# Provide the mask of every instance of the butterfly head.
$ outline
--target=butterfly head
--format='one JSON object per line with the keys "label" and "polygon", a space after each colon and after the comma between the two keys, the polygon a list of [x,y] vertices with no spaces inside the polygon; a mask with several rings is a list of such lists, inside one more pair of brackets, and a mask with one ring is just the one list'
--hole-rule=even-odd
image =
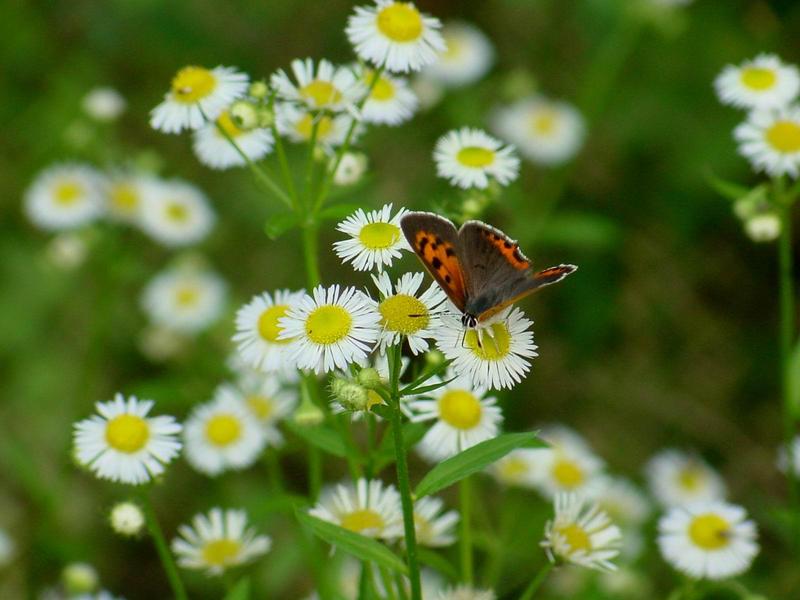
{"label": "butterfly head", "polygon": [[468,329],[473,329],[477,327],[478,320],[476,316],[468,313],[463,313],[461,319],[462,325]]}

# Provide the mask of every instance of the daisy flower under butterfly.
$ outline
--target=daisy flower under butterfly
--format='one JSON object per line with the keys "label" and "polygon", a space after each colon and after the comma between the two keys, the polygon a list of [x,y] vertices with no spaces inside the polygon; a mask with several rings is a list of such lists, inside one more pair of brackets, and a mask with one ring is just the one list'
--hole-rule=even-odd
{"label": "daisy flower under butterfly", "polygon": [[[436,421],[416,447],[420,454],[430,461],[439,461],[453,456],[483,441],[497,436],[503,419],[500,409],[496,404],[496,398],[486,396],[486,388],[475,386],[470,379],[458,376],[451,372],[445,376],[445,380],[453,378],[449,383],[430,393],[429,398],[407,400],[406,407],[412,422]],[[433,378],[430,383],[439,383],[438,378]]]}
{"label": "daisy flower under butterfly", "polygon": [[278,320],[286,315],[289,309],[305,297],[305,291],[276,290],[273,294],[266,292],[255,296],[245,305],[236,312],[236,332],[232,339],[236,343],[238,352],[245,363],[252,368],[266,372],[285,371],[289,369],[288,350],[294,339],[280,337],[283,329]]}
{"label": "daisy flower under butterfly", "polygon": [[336,112],[351,110],[366,90],[348,67],[337,67],[323,58],[316,66],[310,57],[304,60],[296,59],[290,64],[294,80],[283,70],[279,70],[272,76],[270,81],[280,100],[304,105],[310,110],[325,110]]}
{"label": "daisy flower under butterfly", "polygon": [[400,220],[407,211],[402,207],[393,218],[391,214],[393,204],[387,204],[380,209],[366,213],[361,208],[337,225],[336,229],[349,235],[350,239],[335,242],[333,246],[337,256],[345,262],[352,262],[354,270],[363,271],[375,269],[380,271],[385,266],[391,266],[393,259],[401,257],[401,250],[411,250],[400,228]]}
{"label": "daisy flower under butterfly", "polygon": [[320,286],[314,288],[311,296],[307,294],[288,310],[286,315],[277,322],[282,329],[278,339],[296,339],[289,352],[289,361],[301,369],[309,369],[321,374],[337,369],[345,370],[353,362],[364,364],[378,337],[380,315],[372,308],[370,299],[353,287],[341,288],[338,284],[327,288]]}
{"label": "daisy flower under butterfly", "polygon": [[380,324],[382,328],[378,341],[379,352],[384,353],[387,347],[397,344],[405,337],[412,353],[416,355],[427,350],[429,346],[428,340],[433,339],[439,322],[438,316],[434,314],[446,300],[446,296],[435,282],[422,295],[417,295],[424,279],[424,273],[405,273],[397,281],[393,289],[388,272],[383,271],[377,275],[371,275],[382,299],[375,303],[375,308],[381,317]]}
{"label": "daisy flower under butterfly", "polygon": [[[194,153],[202,163],[214,169],[225,169],[236,166],[244,166],[247,162],[239,152],[240,151],[251,161],[256,161],[262,158],[270,152],[274,143],[273,133],[267,128],[242,129],[236,124],[226,108],[213,122],[208,123],[194,133],[193,146]],[[225,136],[225,133],[238,147],[238,151]]]}
{"label": "daisy flower under butterfly", "polygon": [[385,68],[391,72],[417,71],[436,60],[438,54],[446,49],[446,44],[439,31],[441,24],[439,20],[421,13],[413,3],[397,2],[390,0],[376,0],[375,5],[368,7],[356,7],[354,15],[349,16],[346,33],[359,58]]}
{"label": "daisy flower under butterfly", "polygon": [[517,178],[519,169],[519,159],[515,156],[513,146],[503,146],[501,142],[481,130],[465,127],[447,133],[437,141],[433,154],[438,176],[448,179],[452,184],[465,189],[474,188],[484,189],[488,187],[490,178],[505,186]]}
{"label": "daisy flower under butterfly", "polygon": [[118,392],[113,401],[96,403],[96,409],[99,414],[75,424],[74,442],[77,460],[92,470],[99,478],[131,484],[142,484],[163,473],[165,465],[172,461],[179,453],[181,444],[177,437],[182,427],[170,416],[147,417],[154,403],[150,400],[140,400],[133,396],[126,398]]}
{"label": "daisy flower under butterfly", "polygon": [[[397,125],[411,118],[417,109],[418,103],[417,98],[405,79],[393,76],[382,72],[373,86],[368,97],[361,110],[361,116],[365,122],[378,124]],[[373,69],[359,67],[359,75],[366,90],[371,84],[376,73]]]}
{"label": "daisy flower under butterfly", "polygon": [[198,129],[209,119],[216,119],[224,108],[247,91],[249,77],[230,67],[219,66],[213,69],[209,69],[197,66],[188,66],[181,69],[173,78],[170,90],[165,96],[164,101],[152,110],[150,123],[153,128],[166,133],[178,133],[183,129]]}
{"label": "daisy flower under butterfly", "polygon": [[453,360],[452,368],[455,372],[472,380],[476,386],[483,386],[492,389],[510,388],[519,383],[530,368],[530,360],[538,356],[531,329],[532,321],[526,318],[519,308],[511,307],[491,318],[474,329],[465,330],[460,317],[453,316],[460,312],[451,305],[451,310],[440,315],[441,325],[436,334],[437,347],[447,358]]}
{"label": "daisy flower under butterfly", "polygon": [[714,85],[721,102],[739,108],[759,109],[764,108],[777,108],[792,102],[800,92],[800,73],[796,66],[783,64],[777,56],[770,54],[761,54],[754,59],[744,62],[741,66],[727,65],[714,81]]}
{"label": "daisy flower under butterfly", "polygon": [[90,166],[74,163],[67,163],[51,167],[41,173],[30,186],[25,195],[24,207],[28,217],[35,225],[43,229],[52,231],[75,228],[93,221],[101,214],[103,206],[100,184],[101,180],[98,174]]}

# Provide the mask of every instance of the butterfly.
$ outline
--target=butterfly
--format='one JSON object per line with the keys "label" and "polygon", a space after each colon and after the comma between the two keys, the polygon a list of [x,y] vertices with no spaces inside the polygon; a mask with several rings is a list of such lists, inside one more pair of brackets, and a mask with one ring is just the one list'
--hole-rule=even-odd
{"label": "butterfly", "polygon": [[400,224],[405,237],[428,271],[462,314],[461,323],[467,328],[472,329],[516,302],[544,286],[559,282],[578,269],[575,265],[563,264],[535,272],[531,268],[531,261],[520,251],[518,243],[499,230],[481,221],[466,221],[458,231],[452,222],[436,214],[425,212],[408,212],[402,218]]}

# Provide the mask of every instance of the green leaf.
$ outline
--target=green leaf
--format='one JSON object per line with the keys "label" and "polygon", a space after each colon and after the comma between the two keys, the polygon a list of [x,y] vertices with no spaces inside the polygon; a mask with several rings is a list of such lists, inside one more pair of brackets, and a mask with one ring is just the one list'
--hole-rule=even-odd
{"label": "green leaf", "polygon": [[791,411],[795,418],[800,418],[800,342],[794,348],[789,358],[788,389]]}
{"label": "green leaf", "polygon": [[244,577],[238,581],[224,597],[224,600],[249,600],[250,596],[250,581],[248,577]]}
{"label": "green leaf", "polygon": [[319,220],[340,220],[349,216],[363,206],[355,203],[343,203],[341,204],[331,205],[321,210],[318,214]]}
{"label": "green leaf", "polygon": [[426,474],[415,490],[415,496],[419,498],[434,493],[455,483],[485,468],[517,448],[545,447],[547,445],[537,437],[537,432],[525,432],[521,433],[508,433],[480,443],[438,464]]}
{"label": "green leaf", "polygon": [[332,455],[345,459],[348,455],[348,449],[341,437],[337,432],[330,428],[325,426],[302,426],[289,420],[284,423],[290,431],[310,444]]}
{"label": "green leaf", "polygon": [[404,395],[420,395],[443,387],[456,379],[456,377],[450,379],[445,381],[441,381],[438,383],[419,387],[411,389],[406,391]]}
{"label": "green leaf", "polygon": [[446,360],[442,363],[430,370],[424,371],[422,374],[409,384],[400,390],[400,396],[411,395],[416,388],[429,379],[444,372],[450,365],[454,361],[450,360]]}
{"label": "green leaf", "polygon": [[299,217],[293,213],[281,213],[269,217],[265,223],[264,228],[265,233],[271,240],[275,240],[282,236],[286,232],[299,224]]}
{"label": "green leaf", "polygon": [[431,567],[438,572],[446,576],[449,580],[454,582],[459,580],[459,575],[458,571],[446,558],[435,552],[425,547],[417,547],[419,561],[424,564]]}
{"label": "green leaf", "polygon": [[728,181],[715,175],[712,171],[708,170],[705,175],[706,180],[713,189],[722,196],[730,200],[738,200],[749,193],[751,189],[736,183]]}
{"label": "green leaf", "polygon": [[401,559],[382,543],[331,523],[314,517],[299,509],[295,514],[299,521],[321,539],[362,560],[372,562],[380,566],[402,574],[407,574],[407,567]]}

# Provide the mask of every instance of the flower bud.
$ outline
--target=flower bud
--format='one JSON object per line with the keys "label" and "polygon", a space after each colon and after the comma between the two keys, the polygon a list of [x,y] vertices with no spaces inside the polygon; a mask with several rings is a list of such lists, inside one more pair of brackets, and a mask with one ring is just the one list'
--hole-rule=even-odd
{"label": "flower bud", "polygon": [[311,399],[308,394],[304,393],[300,404],[293,415],[293,419],[298,425],[312,427],[319,424],[324,421],[325,416],[323,412]]}
{"label": "flower bud", "polygon": [[352,185],[359,181],[367,169],[367,157],[362,153],[352,153],[348,152],[343,155],[334,175],[334,183],[341,186]]}
{"label": "flower bud", "polygon": [[335,378],[331,386],[331,390],[334,398],[345,410],[352,411],[361,411],[368,410],[369,406],[369,394],[367,389],[358,383],[339,378]]}
{"label": "flower bud", "polygon": [[97,587],[99,583],[99,578],[96,570],[91,564],[76,562],[67,565],[62,572],[62,579],[65,590],[69,596],[92,593]]}
{"label": "flower bud", "polygon": [[375,368],[370,367],[364,368],[358,373],[357,382],[361,385],[369,389],[374,389],[380,387],[382,384],[382,379],[378,371]]}
{"label": "flower bud", "polygon": [[273,111],[267,107],[260,107],[257,112],[257,126],[260,128],[269,128],[273,126],[275,120]]}
{"label": "flower bud", "polygon": [[110,515],[110,522],[113,530],[120,535],[128,537],[132,537],[140,534],[145,522],[144,515],[141,508],[137,504],[128,501],[119,503],[112,508]]}
{"label": "flower bud", "polygon": [[250,130],[258,126],[259,122],[259,110],[257,106],[246,100],[238,100],[231,105],[229,113],[231,118],[237,127],[245,131]]}
{"label": "flower bud", "polygon": [[255,99],[261,100],[267,97],[269,93],[269,88],[265,81],[259,80],[260,81],[255,81],[250,84],[248,92],[248,95]]}
{"label": "flower bud", "polygon": [[775,213],[770,212],[766,212],[749,218],[745,223],[745,229],[746,233],[750,239],[756,242],[766,242],[773,241],[779,237],[781,232],[782,226],[780,219]]}
{"label": "flower bud", "polygon": [[444,363],[445,357],[443,353],[438,350],[430,350],[424,353],[424,358],[426,363],[429,367],[434,368],[439,366]]}

